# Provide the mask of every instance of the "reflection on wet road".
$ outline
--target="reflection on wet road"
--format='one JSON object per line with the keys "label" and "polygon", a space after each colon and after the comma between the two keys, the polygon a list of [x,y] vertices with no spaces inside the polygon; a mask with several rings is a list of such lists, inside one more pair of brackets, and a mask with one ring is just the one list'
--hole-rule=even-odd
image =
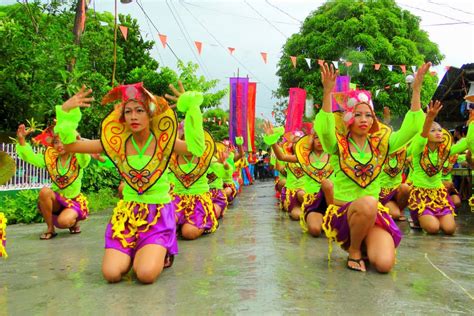
{"label": "reflection on wet road", "polygon": [[302,233],[298,223],[291,221],[276,208],[272,183],[268,182],[247,187],[227,213],[217,232],[195,241],[179,241],[180,252],[172,268],[164,272],[154,285],[141,286],[131,274],[121,284],[109,285],[103,280],[100,270],[103,251],[103,233],[110,213],[94,215],[82,226],[82,235],[70,235],[62,230],[57,238],[48,242],[37,240],[44,225],[13,225],[8,227],[8,261],[0,260],[0,315],[39,314],[146,314],[167,315],[198,314],[311,314],[337,314],[350,312],[356,314],[471,314],[474,309],[474,233],[474,214],[464,210],[457,218],[459,228],[455,237],[427,236],[420,232],[410,231],[406,223],[401,224],[404,235],[397,257],[397,263],[393,271],[385,276],[372,271],[364,274],[345,269],[346,254],[336,246],[329,263],[327,259],[327,242],[325,238],[316,239]]}

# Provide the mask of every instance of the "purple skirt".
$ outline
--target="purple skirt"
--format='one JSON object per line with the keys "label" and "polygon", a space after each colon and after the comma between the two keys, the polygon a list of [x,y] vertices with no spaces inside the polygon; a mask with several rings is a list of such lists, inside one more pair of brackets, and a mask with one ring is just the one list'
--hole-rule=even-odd
{"label": "purple skirt", "polygon": [[[343,249],[347,250],[349,247],[351,242],[350,237],[350,231],[347,216],[347,212],[348,208],[352,202],[350,202],[343,205],[344,206],[329,205],[323,220],[323,229],[330,242],[334,241],[338,243]],[[395,245],[397,248],[402,238],[402,233],[389,214],[389,210],[380,203],[378,203],[378,211],[376,217],[375,225],[379,226],[391,235]]]}
{"label": "purple skirt", "polygon": [[175,194],[174,196],[173,203],[176,209],[176,217],[177,225],[190,224],[200,229],[204,229],[204,233],[213,233],[217,228],[218,224],[213,205],[210,192],[199,195],[185,195]]}
{"label": "purple skirt", "polygon": [[287,211],[287,209],[285,209],[285,205],[286,193],[287,190],[286,187],[282,187],[280,194],[280,207],[283,211]]}
{"label": "purple skirt", "polygon": [[304,216],[305,221],[307,216],[307,215],[312,212],[316,212],[321,214],[324,215],[328,206],[327,205],[323,192],[321,190],[317,193],[311,194],[305,194],[303,203],[302,204],[302,208]]}
{"label": "purple skirt", "polygon": [[174,255],[178,253],[178,247],[176,233],[175,209],[173,203],[161,204],[150,204],[131,202],[127,202],[120,200],[115,209],[112,218],[107,226],[105,234],[105,248],[116,249],[128,255],[133,258],[138,250],[146,245],[151,244],[159,245],[165,248],[170,255]]}
{"label": "purple skirt", "polygon": [[227,202],[227,198],[222,189],[217,189],[215,188],[210,190],[211,196],[211,197],[213,204],[218,205],[221,209],[221,217],[223,217],[227,208],[228,203]]}
{"label": "purple skirt", "polygon": [[419,223],[418,216],[428,215],[433,216],[438,218],[449,214],[454,215],[455,206],[450,196],[445,188],[433,189],[426,189],[414,186],[409,195],[408,206],[412,220],[416,223]]}
{"label": "purple skirt", "polygon": [[398,188],[382,188],[379,195],[379,202],[383,205],[385,205],[390,201],[394,200],[398,192]]}
{"label": "purple skirt", "polygon": [[2,212],[0,212],[0,257],[4,257],[5,258],[7,257],[6,248],[6,218]]}
{"label": "purple skirt", "polygon": [[77,222],[87,219],[89,212],[88,205],[88,201],[85,195],[81,193],[76,197],[71,199],[67,198],[60,194],[56,192],[54,192],[56,199],[60,205],[59,211],[53,213],[53,225],[59,228],[58,218],[62,211],[68,208],[74,210],[77,214]]}
{"label": "purple skirt", "polygon": [[283,201],[283,209],[288,212],[291,212],[292,209],[298,205],[299,205],[298,197],[297,196],[297,192],[301,190],[297,189],[290,189],[286,188]]}
{"label": "purple skirt", "polygon": [[228,183],[224,183],[224,189],[229,188],[231,188],[232,192],[230,197],[228,197],[228,203],[232,203],[235,198],[237,194],[237,190],[235,184],[231,183],[233,184]]}

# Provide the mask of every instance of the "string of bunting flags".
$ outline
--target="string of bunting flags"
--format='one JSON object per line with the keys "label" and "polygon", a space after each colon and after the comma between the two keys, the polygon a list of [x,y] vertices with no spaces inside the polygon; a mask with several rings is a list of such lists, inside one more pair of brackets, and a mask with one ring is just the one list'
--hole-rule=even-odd
{"label": "string of bunting flags", "polygon": [[[318,65],[322,65],[325,62],[330,62],[334,65],[336,69],[339,69],[339,65],[342,63],[348,68],[355,66],[357,66],[358,71],[361,72],[365,67],[369,66],[375,70],[375,71],[379,71],[382,67],[387,67],[388,71],[393,71],[394,67],[398,67],[402,73],[406,74],[408,68],[415,74],[417,67],[416,65],[395,65],[376,63],[372,64],[358,63],[354,63],[350,61],[328,61],[321,59],[316,59],[300,56],[289,56],[289,61],[295,69],[298,65],[298,58],[303,57],[309,69],[313,68],[313,63],[316,61]],[[194,45],[199,55],[201,55],[203,50],[204,42],[200,41],[194,41]],[[167,46],[168,36],[163,34],[158,34],[161,43],[164,49]],[[260,51],[260,56],[264,64],[268,64],[269,52]],[[125,40],[127,39],[128,27],[121,25],[119,27],[122,34]],[[226,47],[230,55],[233,55],[236,50],[236,47]],[[449,70],[450,66],[444,66],[444,68],[447,72]],[[437,73],[433,70],[430,74],[434,75]]]}

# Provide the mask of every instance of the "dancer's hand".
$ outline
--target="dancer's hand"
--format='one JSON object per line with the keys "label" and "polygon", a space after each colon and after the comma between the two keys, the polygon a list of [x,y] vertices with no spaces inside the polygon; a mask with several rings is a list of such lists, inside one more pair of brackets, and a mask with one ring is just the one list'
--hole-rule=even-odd
{"label": "dancer's hand", "polygon": [[431,100],[427,110],[427,116],[432,118],[434,119],[438,114],[442,108],[443,107],[440,101],[438,100],[436,100],[433,104],[433,101]]}
{"label": "dancer's hand", "polygon": [[173,95],[165,94],[165,98],[173,102],[174,103],[170,105],[171,108],[175,107],[175,104],[178,100],[180,96],[184,93],[185,93],[185,90],[181,81],[178,81],[179,90],[175,88],[173,84],[169,84],[169,87],[173,93]]}
{"label": "dancer's hand", "polygon": [[469,110],[469,118],[467,124],[468,125],[473,122],[474,122],[474,110]]}
{"label": "dancer's hand", "polygon": [[320,67],[321,69],[321,80],[324,90],[328,91],[332,91],[336,83],[336,79],[339,73],[339,71],[334,69],[334,66],[331,64],[329,67],[327,63],[325,63]]}
{"label": "dancer's hand", "polygon": [[92,89],[86,89],[85,85],[84,84],[78,93],[77,93],[65,102],[63,103],[62,108],[63,112],[68,112],[73,109],[79,107],[90,107],[92,101],[94,101],[94,98],[90,96],[92,92]]}
{"label": "dancer's hand", "polygon": [[263,129],[266,135],[272,135],[273,133],[273,126],[271,122],[269,121],[264,121],[263,125]]}
{"label": "dancer's hand", "polygon": [[23,124],[19,125],[19,126],[17,130],[17,137],[20,144],[21,145],[23,146],[25,143],[25,138],[35,130],[31,128],[26,129],[25,125]]}
{"label": "dancer's hand", "polygon": [[228,152],[220,151],[219,151],[217,155],[218,157],[218,162],[222,164],[224,164],[224,163],[227,159],[229,155]]}
{"label": "dancer's hand", "polygon": [[426,62],[428,63],[423,64],[418,70],[415,76],[415,78],[413,84],[413,89],[421,89],[424,77],[429,70],[432,64],[431,62]]}

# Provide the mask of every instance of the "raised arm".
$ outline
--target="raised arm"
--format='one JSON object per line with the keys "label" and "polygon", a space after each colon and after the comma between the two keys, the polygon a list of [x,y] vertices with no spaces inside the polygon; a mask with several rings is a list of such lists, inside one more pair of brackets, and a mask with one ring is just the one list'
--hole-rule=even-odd
{"label": "raised arm", "polygon": [[397,151],[411,141],[414,137],[420,133],[422,126],[423,114],[421,110],[421,103],[420,99],[423,80],[431,65],[431,63],[429,62],[422,65],[417,71],[413,85],[413,91],[410,111],[406,114],[399,130],[390,134],[390,154]]}
{"label": "raised arm", "polygon": [[263,127],[265,134],[264,140],[266,144],[271,146],[278,160],[289,162],[298,162],[296,156],[294,155],[289,155],[283,152],[279,146],[278,147],[277,142],[281,136],[281,131],[274,132],[273,126],[270,121],[265,121]]}
{"label": "raised arm", "polygon": [[204,134],[202,114],[200,110],[200,106],[204,99],[202,93],[191,91],[186,92],[181,81],[178,81],[178,90],[171,83],[169,86],[174,95],[165,94],[166,98],[171,101],[176,102],[176,108],[181,112],[185,113],[184,129],[185,137],[185,142],[176,140],[174,150],[178,154],[191,154],[200,157],[204,154],[206,147],[204,138],[205,138]]}
{"label": "raised arm", "polygon": [[40,168],[44,168],[45,166],[44,158],[42,154],[35,153],[30,145],[26,140],[26,137],[34,131],[31,129],[26,129],[24,124],[21,124],[18,128],[17,133],[17,137],[18,143],[16,149],[18,156],[23,160],[35,166]]}
{"label": "raised arm", "polygon": [[61,105],[56,107],[56,116],[57,122],[54,130],[56,134],[58,134],[63,144],[66,151],[76,153],[89,153],[91,154],[104,152],[100,140],[77,140],[77,134],[76,130],[78,126],[82,116],[80,109],[80,107],[90,107],[90,103],[95,100],[91,96],[92,90],[83,86],[80,91],[73,96]]}
{"label": "raised arm", "polygon": [[316,115],[314,123],[314,129],[318,135],[325,152],[333,154],[337,151],[337,144],[335,122],[335,118],[332,109],[331,94],[334,88],[338,74],[337,69],[336,72],[331,64],[330,68],[325,62],[321,67],[321,79],[323,87],[323,106],[321,111]]}
{"label": "raised arm", "polygon": [[408,149],[407,154],[409,156],[417,154],[422,152],[427,143],[427,139],[433,123],[437,115],[442,107],[441,103],[439,101],[433,102],[431,101],[428,107],[427,112],[421,133],[415,136]]}
{"label": "raised arm", "polygon": [[413,87],[411,103],[411,111],[419,111],[421,108],[421,90],[424,78],[431,66],[431,62],[430,62],[423,64],[418,70],[415,76],[414,82],[413,83]]}
{"label": "raised arm", "polygon": [[433,123],[435,119],[439,112],[442,108],[443,107],[440,101],[436,100],[433,105],[433,101],[430,101],[430,105],[429,105],[425,119],[425,120],[421,134],[422,138],[427,138],[431,129]]}

